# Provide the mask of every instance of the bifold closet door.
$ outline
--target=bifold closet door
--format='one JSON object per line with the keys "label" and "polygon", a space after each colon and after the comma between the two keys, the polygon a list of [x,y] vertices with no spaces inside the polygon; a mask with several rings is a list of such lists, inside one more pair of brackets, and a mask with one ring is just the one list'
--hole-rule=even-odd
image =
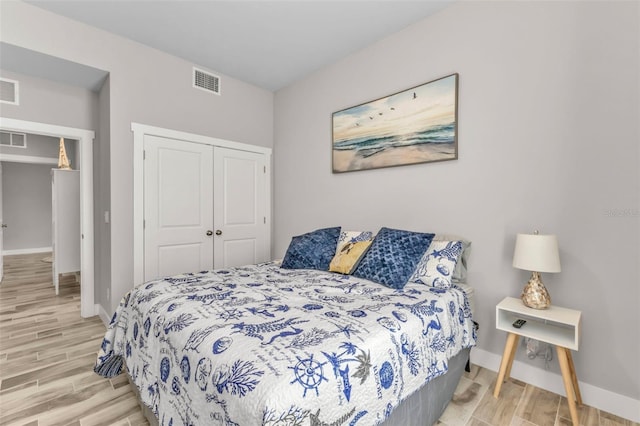
{"label": "bifold closet door", "polygon": [[214,268],[225,268],[258,263],[269,260],[268,226],[266,222],[267,210],[267,187],[266,156],[260,153],[224,148],[215,146],[214,154]]}
{"label": "bifold closet door", "polygon": [[213,269],[213,146],[206,145],[167,138],[145,135],[144,144],[144,260],[145,281],[186,272],[192,272]]}

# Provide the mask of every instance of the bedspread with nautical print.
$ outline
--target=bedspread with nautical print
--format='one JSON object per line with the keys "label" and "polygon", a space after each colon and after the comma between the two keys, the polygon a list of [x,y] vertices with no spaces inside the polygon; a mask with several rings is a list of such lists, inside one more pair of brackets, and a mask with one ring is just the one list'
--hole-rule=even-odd
{"label": "bedspread with nautical print", "polygon": [[95,369],[97,373],[109,377],[119,374],[124,363],[144,402],[157,416],[161,425],[360,425],[376,425],[383,421],[400,402],[428,381],[447,372],[449,360],[463,348],[474,346],[476,338],[468,302],[461,289],[444,290],[410,283],[402,290],[394,290],[366,280],[322,271],[281,269],[274,263],[236,268],[181,275],[149,282],[133,289],[121,301],[103,341]]}

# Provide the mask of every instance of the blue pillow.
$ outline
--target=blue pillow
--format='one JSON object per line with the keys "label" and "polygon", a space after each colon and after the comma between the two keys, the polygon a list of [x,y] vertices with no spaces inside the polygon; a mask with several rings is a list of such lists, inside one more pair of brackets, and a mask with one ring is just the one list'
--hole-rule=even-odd
{"label": "blue pillow", "polygon": [[410,278],[415,268],[432,241],[434,234],[422,233],[386,228],[382,228],[375,237],[371,246],[353,274],[354,276],[376,282],[395,289],[402,289]]}
{"label": "blue pillow", "polygon": [[331,261],[335,254],[338,240],[340,235],[341,227],[334,227],[321,229],[298,236],[293,237],[283,260],[281,267],[287,269],[307,269],[328,270]]}

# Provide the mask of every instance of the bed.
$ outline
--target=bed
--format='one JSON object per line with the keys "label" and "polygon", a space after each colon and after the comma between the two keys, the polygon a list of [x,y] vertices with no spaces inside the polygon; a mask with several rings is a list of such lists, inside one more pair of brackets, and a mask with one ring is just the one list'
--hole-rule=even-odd
{"label": "bed", "polygon": [[102,344],[95,369],[101,376],[112,377],[126,370],[139,395],[140,401],[153,415],[150,422],[162,425],[325,425],[432,424],[438,419],[450,399],[468,360],[469,349],[475,345],[476,334],[467,287],[456,283],[445,289],[409,282],[401,289],[394,289],[360,277],[313,269],[286,269],[276,262],[179,275],[149,282],[135,288],[123,298],[112,319]]}

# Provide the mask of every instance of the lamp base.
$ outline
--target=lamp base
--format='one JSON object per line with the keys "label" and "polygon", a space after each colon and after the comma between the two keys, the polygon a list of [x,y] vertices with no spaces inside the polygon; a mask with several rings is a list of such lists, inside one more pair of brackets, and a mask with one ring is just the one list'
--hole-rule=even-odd
{"label": "lamp base", "polygon": [[521,299],[525,306],[535,309],[545,309],[549,307],[551,303],[551,298],[549,293],[543,284],[539,272],[532,272],[532,276],[524,288],[521,295]]}

